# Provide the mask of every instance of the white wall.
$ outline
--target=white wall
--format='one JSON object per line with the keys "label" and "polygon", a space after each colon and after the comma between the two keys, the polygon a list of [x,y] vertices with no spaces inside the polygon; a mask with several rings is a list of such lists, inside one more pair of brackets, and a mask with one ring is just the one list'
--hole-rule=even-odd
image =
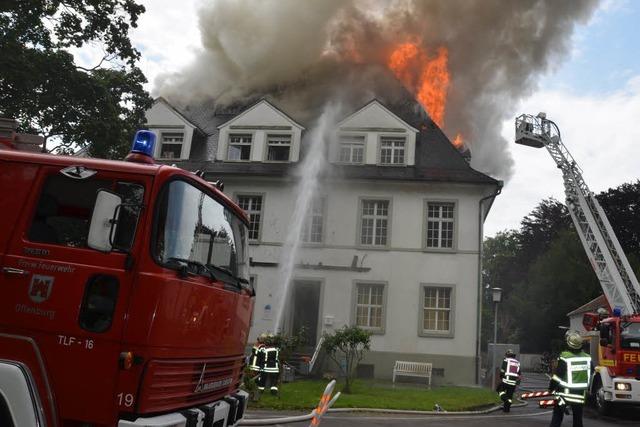
{"label": "white wall", "polygon": [[[300,250],[299,263],[350,266],[355,254],[362,266],[372,268],[367,272],[296,269],[294,276],[301,279],[320,278],[324,285],[320,319],[327,315],[334,317],[333,329],[352,323],[353,288],[355,280],[387,282],[387,297],[385,334],[372,336],[372,351],[382,351],[469,356],[475,355],[478,243],[478,202],[481,190],[478,186],[444,184],[406,183],[399,184],[379,183],[348,183],[327,182],[319,193],[327,197],[327,213],[324,245],[319,248],[306,246]],[[250,256],[257,262],[279,262],[281,243],[285,238],[289,216],[293,209],[292,187],[271,181],[244,183],[240,180],[225,179],[226,193],[264,193],[261,245],[251,245]],[[418,336],[421,283],[451,285],[455,287],[454,338],[427,338]],[[457,202],[457,249],[451,253],[423,251],[424,199],[452,200]],[[364,196],[392,198],[390,249],[386,250],[362,248],[357,245],[358,210],[359,198]],[[273,330],[273,320],[276,316],[279,280],[277,267],[256,267],[251,272],[257,275],[257,292],[255,318],[250,340],[266,330]],[[264,308],[268,303],[272,308],[272,319],[263,320]]]}

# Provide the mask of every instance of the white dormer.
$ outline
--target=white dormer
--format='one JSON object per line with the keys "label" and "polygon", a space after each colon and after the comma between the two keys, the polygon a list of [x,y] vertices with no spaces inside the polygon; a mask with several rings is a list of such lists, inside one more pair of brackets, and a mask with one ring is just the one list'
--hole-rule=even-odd
{"label": "white dormer", "polygon": [[334,162],[344,164],[365,164],[385,166],[406,166],[415,164],[415,152],[417,129],[408,124],[376,100],[372,101],[340,122],[337,126],[335,141],[330,150],[330,156]]}
{"label": "white dormer", "polygon": [[146,119],[147,127],[156,134],[157,140],[154,155],[155,158],[169,160],[185,160],[189,158],[193,137],[197,127],[176,110],[163,98],[157,98],[150,109],[146,111]]}
{"label": "white dormer", "polygon": [[225,161],[248,162],[297,162],[299,158],[301,134],[304,128],[280,110],[266,100],[261,100],[234,118],[219,126],[219,138],[216,159]]}

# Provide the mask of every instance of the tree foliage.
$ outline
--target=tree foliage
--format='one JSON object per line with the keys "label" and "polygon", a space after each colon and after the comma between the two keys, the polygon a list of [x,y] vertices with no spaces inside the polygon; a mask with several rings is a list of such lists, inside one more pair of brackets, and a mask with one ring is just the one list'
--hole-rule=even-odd
{"label": "tree foliage", "polygon": [[[133,132],[144,120],[144,112],[152,102],[143,86],[146,79],[136,64],[140,56],[128,37],[129,29],[136,26],[139,15],[144,12],[144,7],[131,0],[15,0],[1,3],[0,12],[0,115],[18,119],[20,131],[40,134],[45,137],[45,147],[50,149],[53,144],[46,144],[52,138],[61,152],[69,152],[75,148],[88,146],[92,155],[100,157],[120,157],[126,152]],[[102,56],[92,68],[86,68],[76,65],[72,51],[78,51],[82,48],[102,52]]]}
{"label": "tree foliage", "polygon": [[[500,341],[520,343],[523,351],[536,351],[553,350],[561,341],[564,332],[557,326],[568,324],[567,313],[601,294],[602,290],[572,223],[566,207],[554,199],[543,200],[522,222],[519,230],[505,231],[485,240],[483,259],[483,282],[485,286],[503,288],[503,299],[499,311],[498,330]],[[633,268],[637,273],[640,259],[640,223],[636,220],[640,207],[640,181],[611,189],[597,196]],[[483,344],[489,341],[493,329],[493,308],[490,301],[490,295],[486,295],[483,313]]]}
{"label": "tree foliage", "polygon": [[[322,347],[326,353],[338,366],[345,378],[346,384],[343,390],[344,393],[350,393],[355,374],[355,369],[366,353],[370,348],[370,333],[356,326],[345,326],[330,334],[324,334],[324,339]],[[341,356],[345,362],[341,363]]]}

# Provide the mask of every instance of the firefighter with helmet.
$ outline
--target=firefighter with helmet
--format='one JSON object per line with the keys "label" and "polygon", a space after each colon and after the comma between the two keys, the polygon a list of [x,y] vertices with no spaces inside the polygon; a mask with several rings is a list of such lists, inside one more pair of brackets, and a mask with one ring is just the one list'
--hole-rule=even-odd
{"label": "firefighter with helmet", "polygon": [[500,370],[500,375],[501,381],[498,385],[497,390],[499,396],[503,402],[503,412],[510,412],[510,408],[513,400],[513,396],[516,386],[520,383],[521,377],[520,363],[516,358],[516,353],[510,349],[506,351]]}
{"label": "firefighter with helmet", "polygon": [[280,363],[279,358],[279,348],[271,344],[273,341],[273,335],[268,335],[263,333],[257,338],[257,342],[253,347],[249,365],[249,369],[257,374],[257,378],[256,382],[259,390],[263,391],[268,387],[273,395],[278,393],[278,383],[280,371],[279,368]]}
{"label": "firefighter with helmet", "polygon": [[569,331],[564,335],[567,349],[560,354],[552,377],[549,386],[549,391],[555,395],[556,403],[554,409],[550,427],[557,427],[561,426],[566,407],[570,405],[573,415],[573,427],[583,427],[582,419],[583,407],[585,403],[586,393],[592,371],[591,356],[582,350],[583,340],[580,334],[576,331]]}

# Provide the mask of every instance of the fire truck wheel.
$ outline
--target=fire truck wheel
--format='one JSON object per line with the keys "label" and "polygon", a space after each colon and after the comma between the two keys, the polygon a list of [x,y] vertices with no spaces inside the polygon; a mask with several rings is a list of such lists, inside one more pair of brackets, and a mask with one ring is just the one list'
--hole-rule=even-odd
{"label": "fire truck wheel", "polygon": [[596,381],[594,389],[594,401],[597,411],[599,415],[604,416],[611,414],[611,409],[612,403],[605,400],[604,391],[603,387],[602,382],[599,377],[594,380]]}

